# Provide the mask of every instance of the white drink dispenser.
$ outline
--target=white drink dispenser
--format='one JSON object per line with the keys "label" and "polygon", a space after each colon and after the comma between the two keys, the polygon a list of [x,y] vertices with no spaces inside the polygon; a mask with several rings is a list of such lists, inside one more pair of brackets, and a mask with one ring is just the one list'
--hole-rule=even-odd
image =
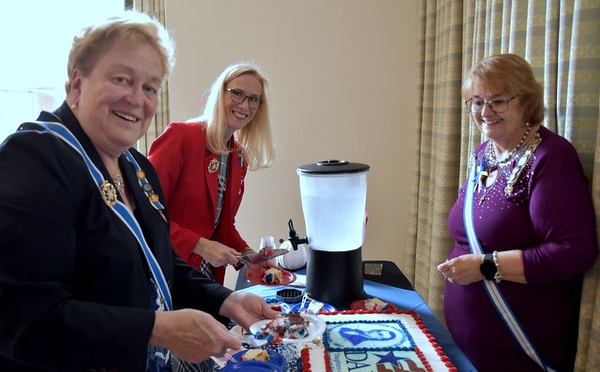
{"label": "white drink dispenser", "polygon": [[351,302],[365,298],[363,286],[362,259],[362,247],[364,236],[368,165],[337,160],[328,160],[302,166],[296,170],[299,176],[302,205],[307,233],[308,246],[307,277],[306,291],[310,297],[339,307],[348,307]]}

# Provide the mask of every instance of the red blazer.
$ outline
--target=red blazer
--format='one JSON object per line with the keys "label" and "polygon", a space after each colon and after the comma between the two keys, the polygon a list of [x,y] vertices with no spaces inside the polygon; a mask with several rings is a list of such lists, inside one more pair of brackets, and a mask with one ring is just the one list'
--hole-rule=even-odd
{"label": "red blazer", "polygon": [[[215,231],[214,226],[217,207],[218,189],[218,170],[210,169],[210,162],[214,159],[219,161],[219,155],[213,153],[207,148],[205,127],[203,123],[171,123],[165,130],[151,145],[148,157],[158,173],[171,220],[170,236],[176,253],[192,266],[199,268],[202,258],[192,253],[194,247],[201,237],[219,242],[240,251],[249,246],[235,228],[235,218],[243,197],[247,167],[242,151],[234,141],[229,158],[228,171],[228,178],[219,225]],[[224,280],[225,267],[216,267],[215,272],[215,280],[222,284]]]}

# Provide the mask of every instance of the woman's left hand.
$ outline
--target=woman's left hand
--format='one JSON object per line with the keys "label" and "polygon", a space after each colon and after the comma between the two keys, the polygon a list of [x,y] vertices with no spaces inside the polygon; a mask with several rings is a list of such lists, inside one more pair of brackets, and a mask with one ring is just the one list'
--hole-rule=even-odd
{"label": "woman's left hand", "polygon": [[278,313],[269,306],[262,297],[253,294],[240,292],[234,292],[230,295],[229,295],[223,303],[220,309],[219,314],[233,320],[242,327],[247,330],[249,326],[258,321],[264,319],[274,319]]}
{"label": "woman's left hand", "polygon": [[462,285],[466,285],[486,279],[480,271],[480,267],[483,255],[470,254],[466,254],[446,261],[438,265],[437,268],[450,283],[454,283]]}

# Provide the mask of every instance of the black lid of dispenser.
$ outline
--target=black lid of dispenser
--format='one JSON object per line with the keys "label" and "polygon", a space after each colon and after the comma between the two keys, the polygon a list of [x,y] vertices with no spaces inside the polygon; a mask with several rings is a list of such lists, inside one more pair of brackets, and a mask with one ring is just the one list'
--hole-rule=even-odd
{"label": "black lid of dispenser", "polygon": [[369,170],[370,166],[366,164],[358,163],[353,163],[343,160],[339,160],[334,159],[330,160],[326,160],[320,161],[316,163],[300,166],[297,170],[298,174],[302,173],[311,174],[320,174],[343,173],[356,173],[365,172]]}

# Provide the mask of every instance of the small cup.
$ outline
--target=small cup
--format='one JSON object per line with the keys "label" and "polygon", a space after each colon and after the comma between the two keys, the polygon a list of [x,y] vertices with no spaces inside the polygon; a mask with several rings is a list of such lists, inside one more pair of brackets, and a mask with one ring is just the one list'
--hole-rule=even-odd
{"label": "small cup", "polygon": [[263,236],[262,238],[261,236],[261,241],[260,243],[259,250],[263,249],[267,247],[272,249],[276,249],[276,247],[275,238],[272,236]]}
{"label": "small cup", "polygon": [[289,304],[291,303],[295,303],[300,302],[302,298],[304,293],[300,290],[296,289],[283,289],[276,292],[276,297],[279,301],[284,302]]}

